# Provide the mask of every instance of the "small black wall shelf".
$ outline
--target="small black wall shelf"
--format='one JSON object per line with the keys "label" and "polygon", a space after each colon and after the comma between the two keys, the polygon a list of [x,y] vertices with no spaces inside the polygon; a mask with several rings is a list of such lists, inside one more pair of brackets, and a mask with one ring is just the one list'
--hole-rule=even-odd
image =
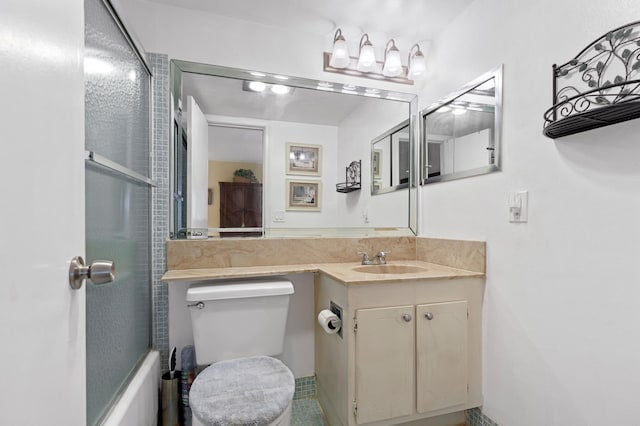
{"label": "small black wall shelf", "polygon": [[347,193],[359,190],[361,189],[361,160],[356,161],[352,161],[348,167],[346,167],[345,178],[345,182],[340,183],[336,184],[336,191],[342,193]]}
{"label": "small black wall shelf", "polygon": [[553,106],[544,113],[544,135],[553,139],[633,119],[640,117],[640,20],[610,31],[590,44],[571,60],[563,65],[553,65]]}

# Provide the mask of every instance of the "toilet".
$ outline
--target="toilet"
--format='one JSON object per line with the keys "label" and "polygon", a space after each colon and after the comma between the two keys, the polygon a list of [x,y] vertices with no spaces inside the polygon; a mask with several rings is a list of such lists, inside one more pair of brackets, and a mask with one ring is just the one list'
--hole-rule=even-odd
{"label": "toilet", "polygon": [[253,425],[258,426],[289,426],[295,385],[293,374],[281,361],[271,357],[283,353],[285,330],[290,295],[294,292],[292,282],[281,278],[274,278],[267,280],[241,280],[192,284],[188,289],[186,299],[191,315],[197,364],[201,366],[208,365],[194,380],[189,395],[189,402],[193,415],[193,426]]}

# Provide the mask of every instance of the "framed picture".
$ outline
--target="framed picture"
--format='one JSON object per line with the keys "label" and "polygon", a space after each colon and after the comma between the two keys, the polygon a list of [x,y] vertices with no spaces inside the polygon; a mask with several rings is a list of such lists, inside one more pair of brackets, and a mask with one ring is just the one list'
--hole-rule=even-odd
{"label": "framed picture", "polygon": [[374,178],[379,178],[381,177],[380,172],[382,152],[382,150],[373,150],[372,155],[372,170]]}
{"label": "framed picture", "polygon": [[317,181],[307,181],[287,180],[287,195],[286,210],[293,211],[320,211],[321,182]]}
{"label": "framed picture", "polygon": [[300,175],[321,176],[321,146],[317,145],[310,145],[291,143],[286,143],[286,174],[291,175]]}

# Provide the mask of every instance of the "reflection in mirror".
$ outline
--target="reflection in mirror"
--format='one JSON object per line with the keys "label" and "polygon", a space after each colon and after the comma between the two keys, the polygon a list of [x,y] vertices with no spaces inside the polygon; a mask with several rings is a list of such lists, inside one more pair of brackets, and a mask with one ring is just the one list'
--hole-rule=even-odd
{"label": "reflection in mirror", "polygon": [[233,237],[262,236],[263,160],[263,130],[258,128],[228,126],[209,123],[208,131],[209,156],[208,171],[208,193],[209,197],[208,220],[209,236]]}
{"label": "reflection in mirror", "polygon": [[424,131],[422,144],[423,160],[422,183],[431,183],[479,175],[499,170],[499,159],[501,116],[502,111],[501,104],[502,66],[473,81],[457,92],[425,110],[422,114]]}
{"label": "reflection in mirror", "polygon": [[372,145],[371,157],[372,165],[372,195],[382,194],[408,187],[409,183],[410,169],[410,127],[408,121],[405,121],[373,140]]}
{"label": "reflection in mirror", "polygon": [[[345,168],[354,161],[361,161],[361,172],[365,177],[371,173],[371,140],[399,122],[406,126],[413,113],[412,127],[392,137],[399,150],[404,144],[408,150],[417,150],[414,128],[417,100],[416,95],[317,81],[173,60],[171,66],[174,136],[172,154],[172,236],[191,238],[257,236],[327,236],[414,235],[416,227],[416,205],[408,191],[371,198],[370,181],[363,180],[361,190],[340,193],[338,185],[345,180]],[[297,188],[313,188],[313,197],[289,199],[291,185]],[[416,180],[397,172],[402,169],[416,172],[416,167],[404,164],[395,166],[394,182],[403,179]],[[297,155],[313,154],[315,160],[290,162]],[[244,175],[251,171],[248,182],[234,182],[234,175]]]}

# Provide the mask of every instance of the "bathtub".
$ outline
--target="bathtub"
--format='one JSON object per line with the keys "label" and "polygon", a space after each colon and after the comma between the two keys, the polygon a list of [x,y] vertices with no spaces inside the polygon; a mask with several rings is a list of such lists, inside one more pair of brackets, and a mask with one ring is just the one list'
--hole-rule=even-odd
{"label": "bathtub", "polygon": [[158,351],[150,351],[142,362],[135,375],[125,390],[104,419],[102,425],[111,426],[157,426],[158,402],[160,375],[160,360]]}

